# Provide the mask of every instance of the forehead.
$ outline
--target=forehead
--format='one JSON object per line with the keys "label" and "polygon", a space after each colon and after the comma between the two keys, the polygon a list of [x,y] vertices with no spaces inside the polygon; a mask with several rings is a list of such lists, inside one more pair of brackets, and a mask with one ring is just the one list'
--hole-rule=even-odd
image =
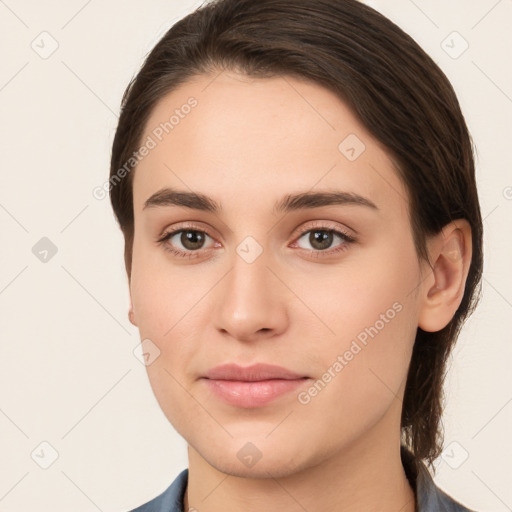
{"label": "forehead", "polygon": [[142,141],[152,141],[148,154],[138,162],[134,178],[134,208],[140,211],[145,200],[159,189],[168,186],[205,193],[213,197],[247,206],[254,197],[281,197],[282,193],[315,189],[341,189],[372,197],[372,202],[384,204],[388,202],[402,208],[406,207],[406,192],[385,149],[375,140],[344,103],[332,92],[314,83],[290,77],[256,79],[224,71],[219,75],[199,75],[163,97],[155,106],[146,124]]}

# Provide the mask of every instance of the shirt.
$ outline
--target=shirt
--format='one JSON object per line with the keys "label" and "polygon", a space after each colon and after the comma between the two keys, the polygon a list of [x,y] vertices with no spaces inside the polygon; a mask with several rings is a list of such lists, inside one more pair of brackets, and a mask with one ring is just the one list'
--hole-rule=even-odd
{"label": "shirt", "polygon": [[[402,445],[401,450],[401,458],[405,473],[410,484],[415,493],[417,505],[416,512],[476,512],[465,507],[447,494],[436,485],[430,473],[424,463],[420,460],[416,460],[411,452]],[[184,495],[188,480],[188,469],[184,469],[164,492],[145,504],[138,507],[130,512],[184,512]]]}

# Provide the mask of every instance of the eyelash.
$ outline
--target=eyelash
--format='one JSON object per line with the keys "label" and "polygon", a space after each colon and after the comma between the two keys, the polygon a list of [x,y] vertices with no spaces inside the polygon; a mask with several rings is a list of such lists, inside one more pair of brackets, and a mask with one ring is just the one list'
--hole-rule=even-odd
{"label": "eyelash", "polygon": [[[313,226],[309,226],[299,234],[295,240],[297,241],[309,232],[316,231],[329,232],[340,237],[344,241],[341,245],[334,249],[328,250],[302,249],[310,254],[314,254],[318,257],[325,257],[322,255],[332,256],[348,249],[348,246],[356,241],[354,237],[341,230],[332,228],[322,224],[318,224]],[[164,233],[156,242],[163,246],[164,250],[180,258],[194,258],[198,256],[201,250],[191,251],[186,252],[169,246],[166,242],[178,233],[187,232],[194,232],[204,234],[213,238],[208,232],[193,225],[183,226],[179,229]]]}

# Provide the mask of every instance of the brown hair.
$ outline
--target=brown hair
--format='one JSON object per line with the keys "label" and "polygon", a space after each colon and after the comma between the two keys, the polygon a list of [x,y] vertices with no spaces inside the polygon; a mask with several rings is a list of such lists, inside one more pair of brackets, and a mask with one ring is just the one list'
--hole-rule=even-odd
{"label": "brown hair", "polygon": [[159,100],[194,76],[226,70],[238,71],[254,77],[290,76],[315,82],[332,91],[347,104],[372,135],[386,147],[408,192],[414,240],[418,256],[428,261],[425,237],[439,233],[444,226],[456,219],[467,219],[472,229],[472,259],[461,304],[449,324],[439,332],[426,332],[418,327],[407,379],[401,418],[402,441],[418,459],[425,459],[431,467],[442,451],[443,435],[441,422],[444,378],[447,358],[465,319],[474,309],[480,296],[483,260],[482,247],[482,222],[475,179],[472,141],[453,88],[441,70],[410,36],[377,11],[355,0],[213,0],[173,25],[149,54],[137,76],[133,78],[123,95],[121,113],[112,148],[110,175],[110,196],[112,205],[125,239],[125,266],[130,280],[134,222],[132,187],[133,171],[120,181],[118,173],[139,146],[148,118]]}

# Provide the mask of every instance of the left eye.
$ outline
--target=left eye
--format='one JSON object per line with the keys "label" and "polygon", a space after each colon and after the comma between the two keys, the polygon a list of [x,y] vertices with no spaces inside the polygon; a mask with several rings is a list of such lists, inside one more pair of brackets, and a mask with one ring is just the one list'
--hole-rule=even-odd
{"label": "left eye", "polygon": [[[353,241],[353,238],[346,234],[333,229],[320,229],[316,228],[305,232],[297,239],[300,240],[306,237],[308,243],[312,246],[312,250],[323,252],[330,248],[335,238],[338,238],[343,242],[339,245],[345,245]],[[305,249],[309,249],[306,246]]]}

